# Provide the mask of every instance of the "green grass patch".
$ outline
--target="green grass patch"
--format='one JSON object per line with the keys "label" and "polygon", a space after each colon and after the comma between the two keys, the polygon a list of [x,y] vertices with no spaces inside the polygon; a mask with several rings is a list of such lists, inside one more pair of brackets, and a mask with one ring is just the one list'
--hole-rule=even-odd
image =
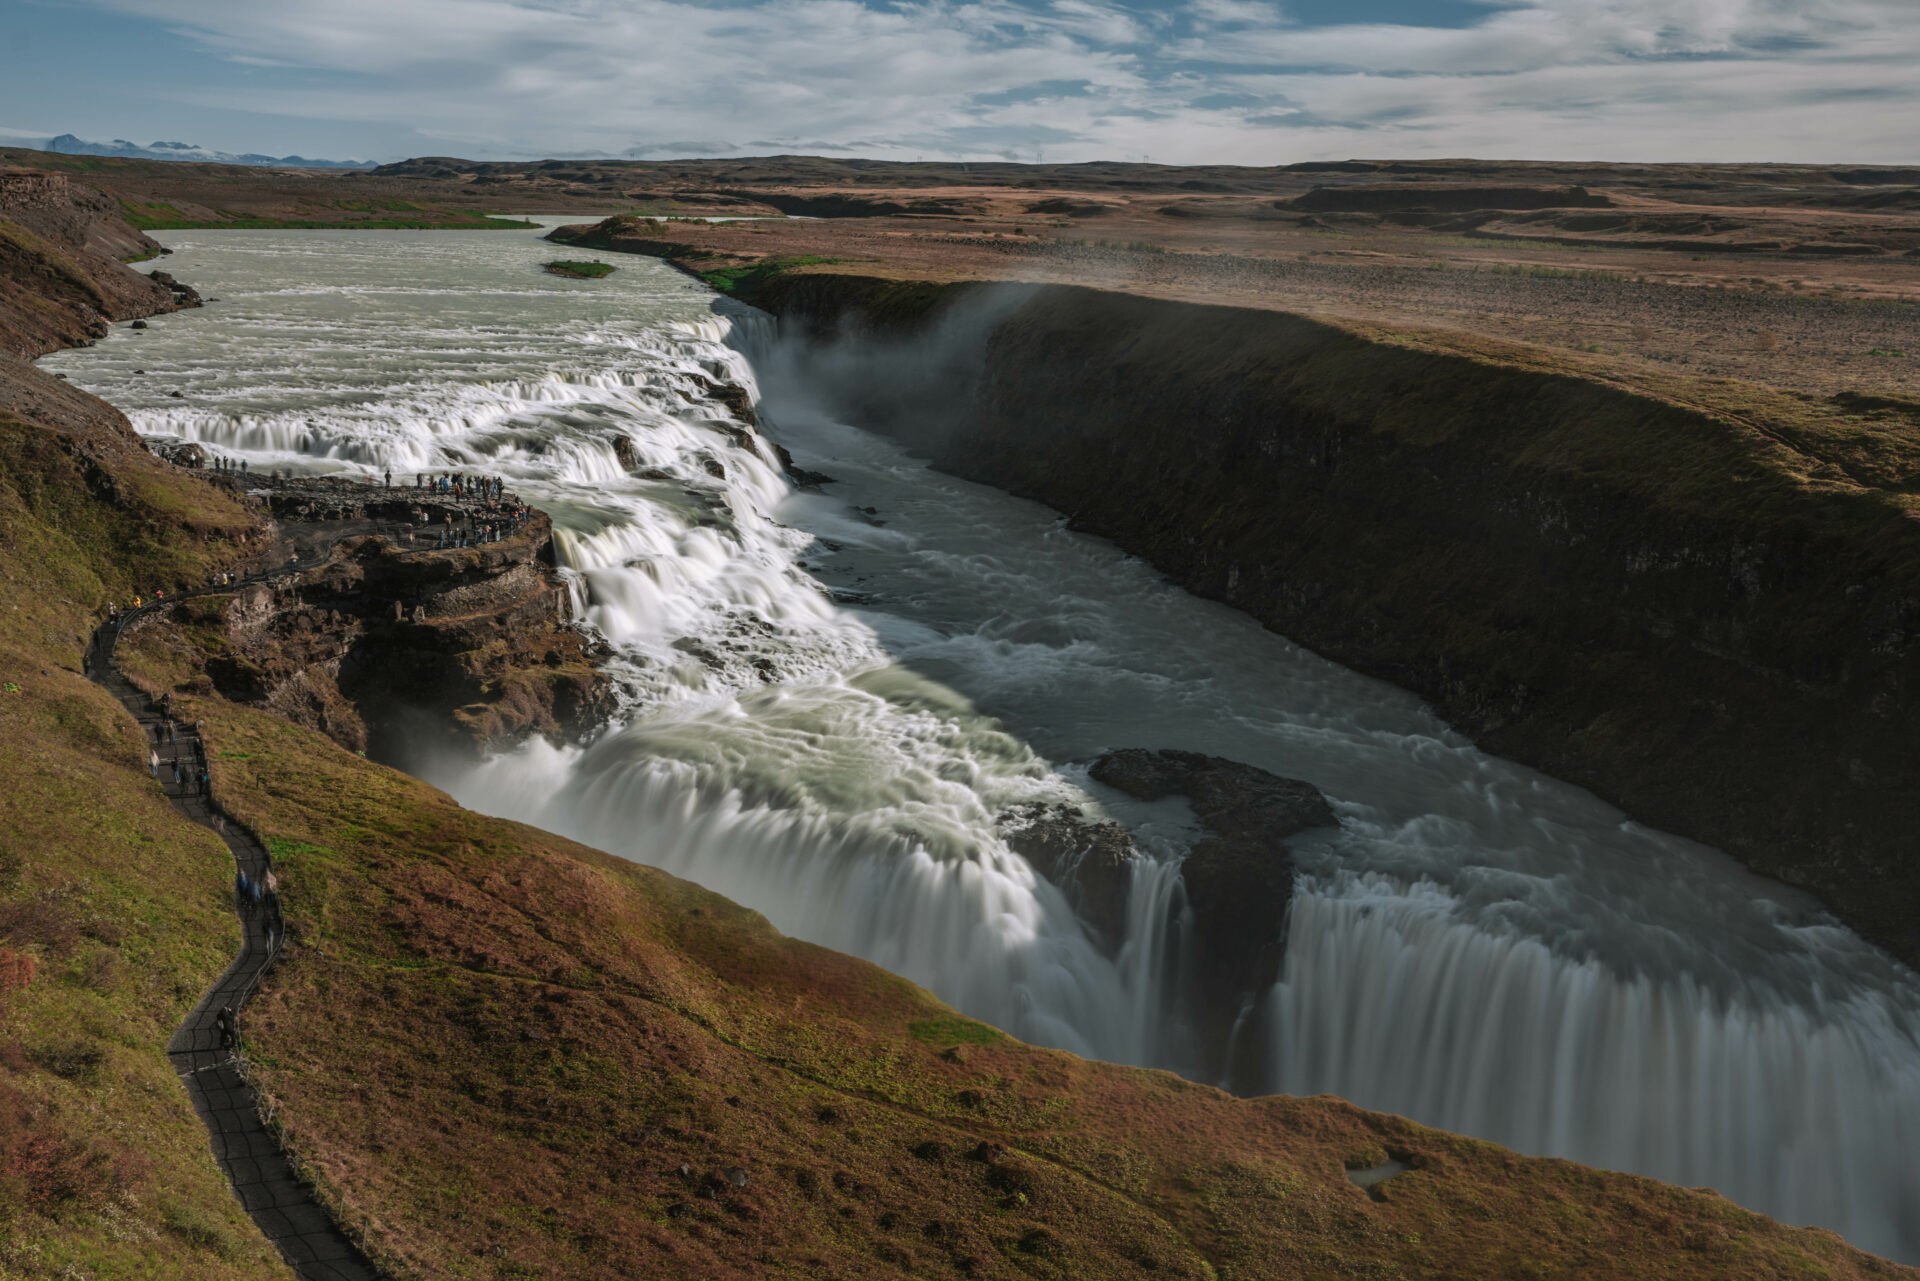
{"label": "green grass patch", "polygon": [[772,277],[799,267],[834,264],[849,260],[810,255],[770,258],[744,266],[722,268],[700,273],[702,279],[716,290],[728,293],[750,293]]}
{"label": "green grass patch", "polygon": [[544,268],[548,273],[568,278],[587,279],[599,279],[611,274],[617,269],[611,265],[597,261],[576,261],[562,260],[545,263]]}
{"label": "green grass patch", "polygon": [[1004,1039],[1004,1034],[988,1025],[960,1017],[952,1017],[915,1021],[909,1025],[909,1033],[915,1040],[930,1044],[951,1045],[955,1044],[990,1045]]}
{"label": "green grass patch", "polygon": [[18,689],[0,700],[0,890],[0,1274],[232,1279],[268,1275],[283,1265],[234,1199],[163,1049],[170,1031],[234,955],[239,931],[225,898],[233,867],[217,837],[176,814],[147,772],[143,734],[111,696],[80,674],[80,655],[99,607],[157,583],[196,582],[237,549],[220,531],[252,522],[205,482],[160,463],[127,440],[63,412],[55,429],[0,416],[0,544],[8,548],[8,573],[0,576],[0,666]]}

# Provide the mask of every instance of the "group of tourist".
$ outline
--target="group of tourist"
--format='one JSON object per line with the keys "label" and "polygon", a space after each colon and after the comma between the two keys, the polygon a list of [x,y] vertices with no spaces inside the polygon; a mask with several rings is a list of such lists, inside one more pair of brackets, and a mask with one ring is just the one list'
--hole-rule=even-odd
{"label": "group of tourist", "polygon": [[[164,588],[155,588],[150,599],[143,594],[136,594],[126,608],[129,613],[137,611],[149,603],[158,604],[168,599]],[[231,587],[240,581],[240,576],[231,571],[221,571],[208,574],[207,583],[208,588]],[[107,607],[107,617],[109,621],[117,620],[123,611],[119,602],[109,601]]]}
{"label": "group of tourist", "polygon": [[[531,509],[517,499],[497,518],[477,523],[463,516],[456,524],[456,512],[443,510],[437,517],[419,504],[414,505],[409,514],[410,523],[405,530],[408,541],[412,541],[414,528],[425,527],[437,533],[437,550],[454,549],[500,542],[526,521]],[[498,481],[482,481],[476,491],[502,495]],[[488,506],[490,510],[495,506],[495,500],[489,497]],[[434,484],[439,484],[447,478],[434,477]],[[489,491],[481,486],[492,486]]]}
{"label": "group of tourist", "polygon": [[244,459],[235,459],[216,456],[212,461],[213,468],[218,472],[248,476],[248,462]]}
{"label": "group of tourist", "polygon": [[439,549],[460,548],[500,542],[503,532],[500,525],[489,522],[476,525],[464,525],[454,529],[450,524],[442,525],[439,530]]}
{"label": "group of tourist", "polygon": [[[145,606],[149,602],[147,598],[140,594],[136,594],[128,608],[128,612],[137,611]],[[109,601],[108,606],[108,616],[109,620],[117,619],[122,611],[119,603]],[[164,589],[156,588],[153,593],[152,602],[157,604],[165,600],[166,596]]]}
{"label": "group of tourist", "polygon": [[[421,473],[416,476],[416,487],[433,493],[450,495],[456,498],[474,497],[491,502],[504,497],[504,480],[490,477],[472,478],[456,473],[435,474]],[[392,478],[390,470],[387,474],[389,486]]]}
{"label": "group of tourist", "polygon": [[[195,794],[210,795],[210,776],[203,744],[197,739],[192,743],[193,753],[191,760],[183,759],[177,751],[177,738],[172,722],[168,720],[155,725],[149,755],[150,772],[157,779],[165,780],[162,770],[163,765],[170,769],[173,786],[183,788],[191,786]],[[160,746],[175,748],[170,760],[163,761],[159,751]]]}
{"label": "group of tourist", "polygon": [[278,881],[270,866],[261,879],[249,878],[243,870],[236,872],[235,890],[237,907],[243,916],[250,916],[263,909],[271,920],[277,916],[280,909],[277,895]]}

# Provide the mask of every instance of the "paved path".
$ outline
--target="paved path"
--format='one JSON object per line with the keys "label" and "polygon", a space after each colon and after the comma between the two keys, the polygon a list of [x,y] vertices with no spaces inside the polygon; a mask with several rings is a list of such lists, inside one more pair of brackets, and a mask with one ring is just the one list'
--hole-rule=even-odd
{"label": "paved path", "polygon": [[[242,948],[227,970],[205,994],[168,1041],[167,1052],[211,1136],[213,1150],[243,1206],[302,1281],[380,1281],[383,1275],[341,1230],[307,1185],[298,1180],[282,1148],[262,1122],[253,1090],[243,1078],[235,1049],[224,1044],[218,1021],[223,1007],[238,1013],[275,960],[285,931],[277,902],[266,898],[257,905],[235,892],[243,929]],[[140,724],[150,751],[160,756],[159,776],[168,799],[187,817],[220,835],[234,856],[237,872],[260,884],[271,868],[271,856],[252,834],[226,817],[213,803],[202,783],[204,750],[194,726],[173,721],[113,666],[113,650],[121,632],[131,619],[204,591],[195,591],[121,616],[97,629],[87,656],[87,674],[119,699]]]}

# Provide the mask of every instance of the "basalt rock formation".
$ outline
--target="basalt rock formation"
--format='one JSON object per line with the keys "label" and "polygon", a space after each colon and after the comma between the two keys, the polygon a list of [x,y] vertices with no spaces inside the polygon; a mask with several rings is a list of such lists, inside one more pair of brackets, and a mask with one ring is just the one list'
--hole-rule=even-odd
{"label": "basalt rock formation", "polygon": [[1066,892],[1082,920],[1090,927],[1111,954],[1125,938],[1133,868],[1140,855],[1125,827],[1110,820],[1088,820],[1077,807],[1059,804],[1032,803],[1001,816],[1002,830],[1009,847]]}
{"label": "basalt rock formation", "polygon": [[[233,701],[268,707],[349,747],[389,759],[426,748],[467,752],[504,746],[529,734],[570,739],[600,724],[610,707],[610,683],[595,668],[602,649],[565,623],[565,589],[553,572],[550,522],[534,510],[516,525],[481,502],[348,481],[274,482],[266,501],[309,569],[243,585],[227,600],[218,622],[221,639],[205,664],[214,688]],[[503,529],[499,541],[478,541],[474,532],[491,523]],[[440,547],[442,529],[471,545]]]}
{"label": "basalt rock formation", "polygon": [[[1281,777],[1244,763],[1192,752],[1127,748],[1104,754],[1089,767],[1092,778],[1140,801],[1184,797],[1208,835],[1194,844],[1181,866],[1181,880],[1192,919],[1192,1006],[1206,1052],[1220,1060],[1210,1066],[1230,1075],[1232,1065],[1224,1062],[1232,1027],[1249,1001],[1276,982],[1285,948],[1285,921],[1295,875],[1287,840],[1306,830],[1334,825],[1338,820],[1322,794],[1309,783]],[[1133,872],[1141,855],[1123,824],[1089,819],[1075,806],[1032,802],[1001,815],[999,826],[1009,846],[1066,893],[1083,921],[1110,951],[1126,936]]]}
{"label": "basalt rock formation", "polygon": [[[1225,1055],[1232,1028],[1247,1004],[1277,981],[1285,948],[1284,925],[1295,873],[1286,840],[1306,830],[1334,825],[1338,821],[1323,795],[1313,785],[1223,758],[1185,751],[1122,749],[1096,759],[1090,770],[1092,778],[1142,801],[1184,796],[1209,835],[1195,843],[1181,867],[1181,877],[1194,925],[1192,940],[1196,1002],[1204,1045],[1213,1053]],[[1222,1074],[1231,1078],[1235,1064],[1222,1062]]]}

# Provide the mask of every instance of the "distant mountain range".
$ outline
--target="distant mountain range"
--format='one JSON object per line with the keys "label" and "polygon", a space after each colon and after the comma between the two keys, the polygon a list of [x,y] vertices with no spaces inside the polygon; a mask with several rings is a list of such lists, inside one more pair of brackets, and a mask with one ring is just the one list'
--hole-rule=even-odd
{"label": "distant mountain range", "polygon": [[157,141],[144,147],[123,139],[116,139],[110,143],[87,141],[69,133],[51,139],[44,147],[46,151],[63,154],[101,156],[155,160],[205,162],[269,167],[338,168],[370,168],[373,162],[312,159],[296,156],[275,157],[256,153],[232,154],[181,142]]}

